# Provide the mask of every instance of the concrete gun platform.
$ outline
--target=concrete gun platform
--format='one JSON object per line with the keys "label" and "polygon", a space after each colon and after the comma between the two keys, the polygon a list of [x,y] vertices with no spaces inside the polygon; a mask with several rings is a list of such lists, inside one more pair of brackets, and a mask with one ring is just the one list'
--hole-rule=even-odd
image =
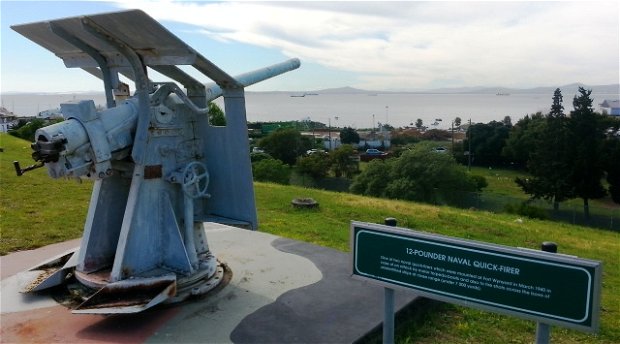
{"label": "concrete gun platform", "polygon": [[[254,232],[212,223],[205,223],[210,247],[219,259],[227,264],[233,272],[229,284],[206,297],[173,305],[164,305],[139,314],[110,316],[74,314],[46,294],[35,295],[19,294],[18,289],[22,272],[52,256],[78,246],[78,240],[52,245],[35,250],[14,253],[0,258],[2,277],[0,292],[0,341],[4,343],[113,343],[226,343],[350,343],[359,339],[381,324],[383,315],[383,288],[350,278],[350,254],[319,246],[259,232]],[[402,309],[417,297],[411,292],[397,291],[395,301],[396,310]]]}

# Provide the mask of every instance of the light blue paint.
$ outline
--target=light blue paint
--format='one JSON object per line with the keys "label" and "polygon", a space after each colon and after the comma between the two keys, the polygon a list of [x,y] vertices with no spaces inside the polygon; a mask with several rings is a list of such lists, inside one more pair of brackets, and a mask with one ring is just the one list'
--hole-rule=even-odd
{"label": "light blue paint", "polygon": [[[237,224],[253,230],[258,228],[247,133],[244,87],[300,67],[299,60],[294,59],[233,78],[179,40],[141,11],[129,11],[17,26],[15,30],[45,46],[69,65],[89,69],[94,62],[91,51],[79,56],[71,45],[77,39],[85,40],[103,57],[95,60],[109,65],[100,67],[102,77],[117,81],[106,91],[110,97],[125,86],[118,83],[117,73],[135,76],[135,94],[127,100],[117,97],[112,108],[97,112],[91,99],[60,104],[66,121],[37,130],[36,152],[52,177],[87,177],[95,180],[75,273],[77,279],[85,285],[111,292],[125,288],[156,286],[169,281],[172,273],[178,288],[167,287],[145,307],[93,308],[92,313],[136,313],[169,298],[163,291],[177,290],[175,298],[184,293],[194,294],[216,274],[218,263],[210,251],[202,222],[208,221]],[[227,125],[223,127],[210,126],[206,104],[220,96],[224,98]],[[151,82],[142,74],[146,66],[171,75],[186,87],[186,92],[173,84]],[[176,69],[176,63],[191,65],[218,84],[202,85]],[[124,36],[132,30],[145,30],[135,34],[140,40]],[[153,48],[146,54],[140,49],[144,44]],[[48,27],[62,26],[63,32],[48,30]],[[102,279],[93,278],[92,272],[107,276]],[[91,313],[88,309],[79,309],[78,313]],[[86,302],[97,303],[96,296]]]}

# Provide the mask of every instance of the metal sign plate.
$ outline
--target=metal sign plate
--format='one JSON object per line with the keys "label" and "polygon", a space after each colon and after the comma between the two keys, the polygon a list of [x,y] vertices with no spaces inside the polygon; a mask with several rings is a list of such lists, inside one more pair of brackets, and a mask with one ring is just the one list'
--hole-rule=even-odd
{"label": "metal sign plate", "polygon": [[598,330],[601,277],[601,262],[546,252],[515,248],[436,235],[405,229],[352,221],[351,230],[352,275],[356,278],[372,281],[388,287],[394,286],[413,289],[426,297],[552,324],[593,332]]}

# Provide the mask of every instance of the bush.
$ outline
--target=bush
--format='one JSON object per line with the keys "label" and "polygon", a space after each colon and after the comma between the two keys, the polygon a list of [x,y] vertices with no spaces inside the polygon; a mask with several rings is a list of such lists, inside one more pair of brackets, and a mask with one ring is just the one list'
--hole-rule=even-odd
{"label": "bush", "polygon": [[443,141],[450,140],[451,138],[451,133],[445,130],[433,129],[425,131],[422,135],[423,140],[438,141]]}
{"label": "bush", "polygon": [[488,183],[485,177],[480,175],[472,175],[470,176],[475,183],[478,191],[482,191],[482,189],[488,186]]}
{"label": "bush", "polygon": [[250,157],[251,163],[259,162],[260,161],[264,160],[273,159],[273,157],[266,153],[262,152],[252,152],[251,154],[250,152]]}
{"label": "bush", "polygon": [[320,179],[326,177],[328,173],[331,166],[331,161],[329,155],[320,153],[316,153],[306,157],[302,157],[298,158],[296,166],[297,170],[299,173],[308,175],[314,179]]}
{"label": "bush", "polygon": [[290,128],[285,128],[273,132],[261,140],[259,144],[265,151],[275,158],[291,166],[295,164],[296,159],[314,146],[312,138],[304,137],[296,129]]}
{"label": "bush", "polygon": [[508,204],[504,207],[506,212],[513,214],[516,214],[530,218],[537,219],[545,220],[549,218],[547,212],[543,209],[536,207],[532,206],[526,201],[518,204],[519,205],[512,204]]}
{"label": "bush", "polygon": [[350,179],[359,169],[358,162],[352,159],[356,153],[355,149],[352,145],[344,144],[338,148],[333,151],[330,155],[331,163],[331,168],[334,174],[338,178],[344,176]]}
{"label": "bush", "polygon": [[440,203],[455,205],[462,203],[462,195],[477,190],[477,184],[467,173],[463,167],[457,164],[453,158],[448,154],[437,153],[432,150],[433,144],[418,144],[410,150],[404,151],[400,157],[387,160],[383,162],[376,160],[368,164],[367,169],[357,177],[351,187],[352,192],[365,195],[431,203],[435,204]]}
{"label": "bush", "polygon": [[259,181],[268,182],[272,182],[285,185],[289,184],[290,176],[291,172],[291,168],[279,160],[273,159],[266,159],[258,161],[252,164],[252,169],[254,180]]}
{"label": "bush", "polygon": [[37,129],[41,128],[54,123],[58,122],[60,121],[52,122],[48,123],[42,119],[34,119],[14,130],[9,131],[9,134],[16,137],[32,142],[35,141],[35,133]]}
{"label": "bush", "polygon": [[363,172],[355,178],[350,188],[350,191],[356,194],[378,197],[384,197],[384,191],[388,184],[388,178],[385,177],[390,168],[391,162],[396,159],[381,160],[379,159],[375,159],[370,161]]}

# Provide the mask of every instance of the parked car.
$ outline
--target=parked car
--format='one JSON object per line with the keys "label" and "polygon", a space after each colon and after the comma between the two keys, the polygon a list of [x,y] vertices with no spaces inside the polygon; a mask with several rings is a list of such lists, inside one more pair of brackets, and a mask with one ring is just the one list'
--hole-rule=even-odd
{"label": "parked car", "polygon": [[386,159],[389,155],[388,153],[381,151],[377,149],[367,149],[365,153],[360,155],[360,160],[365,162],[370,161],[374,159]]}
{"label": "parked car", "polygon": [[318,153],[327,154],[329,153],[322,149],[311,149],[306,152],[307,155],[312,155]]}
{"label": "parked car", "polygon": [[446,153],[448,150],[444,147],[437,147],[432,151],[439,153]]}
{"label": "parked car", "polygon": [[370,155],[381,155],[388,154],[377,149],[367,149],[365,154]]}

